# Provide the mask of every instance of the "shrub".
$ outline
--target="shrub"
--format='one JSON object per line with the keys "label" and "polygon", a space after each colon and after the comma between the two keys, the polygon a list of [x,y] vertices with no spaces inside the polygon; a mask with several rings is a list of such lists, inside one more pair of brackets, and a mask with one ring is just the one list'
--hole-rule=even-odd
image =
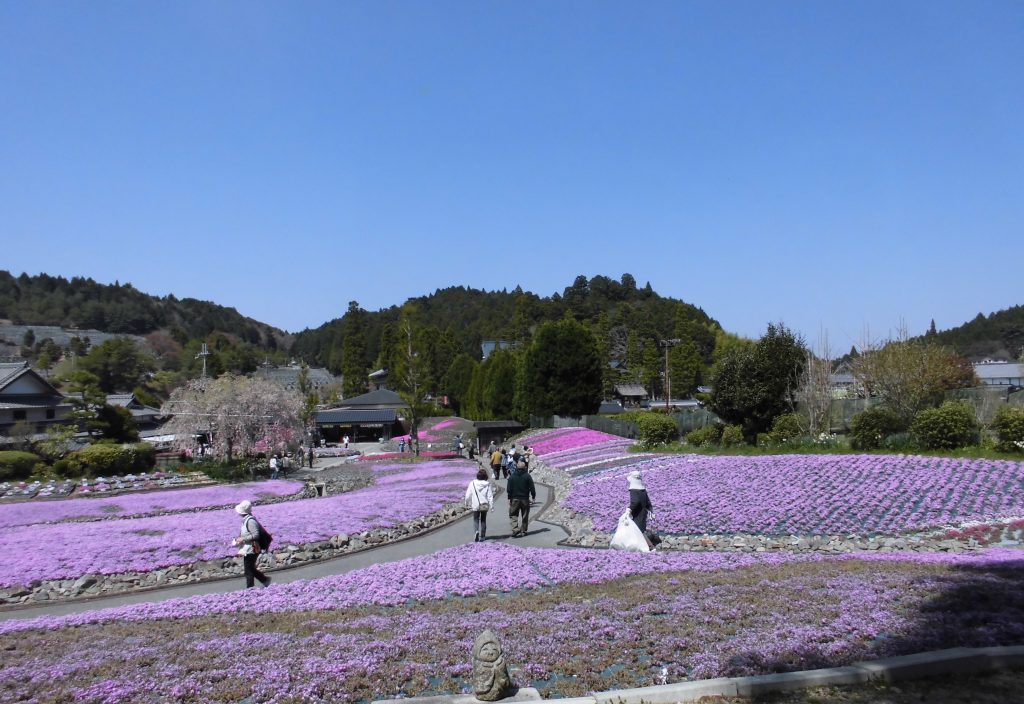
{"label": "shrub", "polygon": [[0,481],[28,478],[31,475],[37,463],[41,461],[40,457],[30,452],[18,451],[0,451]]}
{"label": "shrub", "polygon": [[887,436],[905,430],[899,418],[894,412],[883,406],[877,406],[867,409],[853,417],[851,424],[851,444],[854,449],[863,450],[876,449],[880,447]]}
{"label": "shrub", "polygon": [[978,425],[973,406],[969,402],[959,401],[947,401],[937,408],[921,410],[915,417],[910,430],[914,438],[923,449],[955,449],[978,443]]}
{"label": "shrub", "polygon": [[686,435],[686,442],[695,446],[703,446],[717,444],[720,440],[724,430],[724,426],[717,424],[713,424],[692,431]]}
{"label": "shrub", "polygon": [[68,467],[62,473],[67,472],[66,476],[85,476],[89,477],[124,474],[148,469],[155,466],[155,449],[147,443],[137,443],[129,445],[121,445],[105,443],[97,443],[69,455],[67,459]]}
{"label": "shrub", "polygon": [[772,434],[776,442],[783,443],[796,440],[804,434],[804,423],[803,418],[800,414],[794,413],[779,415],[774,420],[772,426]]}
{"label": "shrub", "polygon": [[648,413],[637,418],[638,432],[640,442],[647,446],[665,444],[678,441],[679,437],[679,430],[675,421],[669,415]]}
{"label": "shrub", "polygon": [[69,459],[63,458],[55,461],[52,467],[54,472],[58,477],[69,478],[76,478],[81,476],[81,470],[77,466],[73,465]]}
{"label": "shrub", "polygon": [[1005,405],[1000,407],[994,415],[990,428],[996,433],[996,449],[1002,452],[1024,452],[1024,407],[1017,407]]}
{"label": "shrub", "polygon": [[720,441],[724,447],[731,447],[739,445],[744,442],[744,438],[741,425],[728,425],[723,429]]}

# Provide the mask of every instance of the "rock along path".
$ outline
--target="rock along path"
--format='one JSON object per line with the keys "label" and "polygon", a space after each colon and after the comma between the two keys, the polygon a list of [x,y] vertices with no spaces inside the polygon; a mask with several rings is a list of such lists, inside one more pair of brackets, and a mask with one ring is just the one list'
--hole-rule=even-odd
{"label": "rock along path", "polygon": [[[296,567],[267,571],[276,584],[342,574],[374,564],[386,563],[429,554],[473,541],[472,513],[427,533],[353,553]],[[131,604],[155,602],[204,594],[231,592],[244,587],[244,576],[181,585],[162,589],[131,592],[108,597],[74,600],[0,611],[0,621],[64,615]],[[495,505],[489,513],[487,539],[504,541],[526,547],[556,547],[558,542],[568,537],[568,533],[559,525],[537,520],[551,504],[554,494],[549,486],[537,483],[537,495],[531,514],[528,535],[512,540],[508,512],[507,494],[502,490],[496,497]],[[496,483],[503,489],[504,479]]]}

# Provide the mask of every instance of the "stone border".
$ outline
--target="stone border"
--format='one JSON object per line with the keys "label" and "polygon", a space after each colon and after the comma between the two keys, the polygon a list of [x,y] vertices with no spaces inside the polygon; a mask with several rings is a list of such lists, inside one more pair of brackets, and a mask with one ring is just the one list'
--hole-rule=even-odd
{"label": "stone border", "polygon": [[[771,693],[831,685],[849,685],[877,681],[896,682],[952,674],[977,674],[1024,666],[1024,646],[997,646],[982,648],[955,648],[853,663],[849,666],[734,678],[720,678],[638,688],[597,692],[588,696],[553,700],[563,704],[675,704],[697,701],[704,697],[741,697],[752,698]],[[479,701],[468,695],[443,696],[382,700],[376,700],[371,704],[466,704]],[[522,689],[523,700],[536,690]]]}

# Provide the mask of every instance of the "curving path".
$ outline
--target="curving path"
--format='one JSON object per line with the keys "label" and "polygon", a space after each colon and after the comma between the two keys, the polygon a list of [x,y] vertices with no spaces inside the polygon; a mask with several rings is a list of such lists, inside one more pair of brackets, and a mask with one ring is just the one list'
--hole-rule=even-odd
{"label": "curving path", "polygon": [[[386,563],[427,554],[471,542],[474,534],[471,513],[453,522],[418,536],[345,555],[300,566],[267,571],[275,583],[284,583],[345,573],[374,564]],[[131,604],[154,602],[197,595],[230,592],[244,587],[244,577],[240,576],[151,590],[130,592],[119,595],[36,605],[0,611],[0,621],[48,616],[57,616]],[[512,540],[508,517],[508,501],[504,490],[498,492],[488,520],[488,540],[502,540],[526,547],[554,547],[569,534],[559,525],[537,520],[550,505],[553,499],[552,487],[537,483],[537,499],[533,505],[528,535]]]}

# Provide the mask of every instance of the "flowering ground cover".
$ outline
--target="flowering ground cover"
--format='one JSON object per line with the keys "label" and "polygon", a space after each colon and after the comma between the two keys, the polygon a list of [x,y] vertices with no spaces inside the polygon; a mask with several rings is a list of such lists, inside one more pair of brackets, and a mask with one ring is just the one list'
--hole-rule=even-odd
{"label": "flowering ground cover", "polygon": [[230,507],[247,498],[257,504],[262,500],[273,499],[298,493],[303,487],[302,481],[270,480],[261,482],[129,494],[113,497],[70,499],[58,501],[20,503],[0,505],[0,529],[36,524],[94,520],[161,513],[191,511],[219,507]]}
{"label": "flowering ground cover", "polygon": [[828,534],[898,534],[972,522],[1024,516],[1024,463],[1015,461],[904,456],[857,455],[683,456],[646,457],[576,479],[564,507],[591,516],[597,530],[612,531],[627,500],[626,475],[635,469],[642,472],[657,515],[658,531],[680,534],[725,533],[752,533],[770,535]]}
{"label": "flowering ground cover", "polygon": [[633,445],[634,441],[586,428],[573,427],[547,431],[531,436],[528,443],[537,455],[545,456],[598,444],[621,444],[625,446]]}
{"label": "flowering ground cover", "polygon": [[[300,702],[357,701],[389,696],[456,693],[469,688],[471,641],[484,627],[497,631],[518,684],[539,687],[545,696],[575,696],[586,692],[718,676],[732,676],[840,665],[857,660],[947,647],[1010,644],[1024,640],[1023,552],[995,549],[974,555],[841,557],[723,554],[644,554],[586,550],[539,550],[484,542],[321,580],[55,618],[0,623],[0,698],[5,700],[102,702],[201,701]],[[252,677],[252,662],[262,662],[260,677]]]}
{"label": "flowering ground cover", "polygon": [[[89,573],[112,574],[133,571],[148,571],[236,554],[229,541],[238,534],[240,521],[232,508],[140,518],[12,527],[4,533],[5,553],[19,557],[0,562],[0,586],[27,584],[34,580],[74,578]],[[256,509],[257,517],[275,537],[275,546],[323,541],[340,533],[352,533],[392,526],[441,509],[444,505],[460,501],[468,481],[475,475],[476,464],[457,460],[414,463],[381,463],[370,466],[376,476],[373,486],[339,495],[272,504]]]}

